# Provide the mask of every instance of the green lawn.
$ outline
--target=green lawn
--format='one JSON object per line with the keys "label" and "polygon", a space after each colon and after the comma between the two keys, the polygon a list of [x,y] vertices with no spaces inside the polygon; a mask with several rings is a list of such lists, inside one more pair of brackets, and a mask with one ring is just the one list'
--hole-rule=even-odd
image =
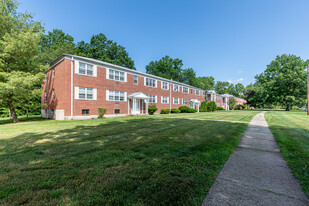
{"label": "green lawn", "polygon": [[69,121],[61,121],[45,120],[38,118],[16,124],[8,123],[0,120],[0,204],[14,205],[19,204],[46,205],[189,205],[200,205],[221,168],[239,142],[248,124],[200,120],[207,119],[249,121],[258,112],[246,111],[231,111],[210,113],[142,116]]}
{"label": "green lawn", "polygon": [[290,168],[291,168],[294,175],[300,182],[304,191],[309,197],[309,116],[304,112],[292,112],[279,111],[275,112],[266,112],[266,119],[272,132],[274,135],[276,140],[280,147],[282,153]]}

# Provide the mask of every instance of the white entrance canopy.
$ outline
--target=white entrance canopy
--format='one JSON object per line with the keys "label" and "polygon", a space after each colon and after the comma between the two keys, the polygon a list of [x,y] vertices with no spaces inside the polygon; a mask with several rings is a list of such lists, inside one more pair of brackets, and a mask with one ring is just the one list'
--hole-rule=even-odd
{"label": "white entrance canopy", "polygon": [[191,98],[190,103],[194,108],[194,105],[197,105],[197,109],[199,113],[199,109],[200,101],[196,99],[192,99]]}
{"label": "white entrance canopy", "polygon": [[[143,100],[145,104],[145,114],[148,114],[148,107],[149,97],[141,92],[135,92],[131,94],[126,98],[131,99],[131,114],[140,114],[140,100]],[[128,102],[128,115],[130,110],[129,107],[129,100]],[[142,108],[141,109],[143,113],[143,103],[141,104]]]}

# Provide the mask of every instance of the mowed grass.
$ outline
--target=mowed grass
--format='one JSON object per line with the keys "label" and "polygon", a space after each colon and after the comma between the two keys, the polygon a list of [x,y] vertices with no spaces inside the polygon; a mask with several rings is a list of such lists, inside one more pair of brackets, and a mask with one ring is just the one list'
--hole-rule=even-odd
{"label": "mowed grass", "polygon": [[[203,117],[209,116],[220,119],[230,115],[231,112],[217,112],[192,115],[198,119],[186,119],[186,115],[177,113],[177,118],[169,118],[175,115],[161,115],[66,121],[43,120],[39,118],[34,121],[27,121],[16,124],[0,124],[0,205],[9,205],[25,204],[38,205],[200,205],[220,170],[239,142],[248,124],[199,120]],[[244,119],[248,122],[254,115],[254,111],[239,112],[237,117],[236,111],[232,113],[235,121]]]}
{"label": "mowed grass", "polygon": [[304,112],[291,112],[280,111],[276,112],[266,112],[266,119],[271,130],[274,135],[277,142],[280,147],[282,154],[287,162],[289,166],[292,170],[293,174],[300,182],[305,193],[309,196],[309,116]]}

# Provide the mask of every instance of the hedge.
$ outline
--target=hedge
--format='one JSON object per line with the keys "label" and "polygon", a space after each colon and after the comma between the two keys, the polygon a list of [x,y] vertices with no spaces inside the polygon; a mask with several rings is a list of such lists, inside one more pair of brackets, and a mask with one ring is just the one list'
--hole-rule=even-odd
{"label": "hedge", "polygon": [[183,106],[179,107],[179,109],[181,112],[182,113],[195,113],[198,111],[195,109],[193,109],[186,106]]}
{"label": "hedge", "polygon": [[152,115],[159,109],[155,106],[157,105],[150,105],[148,108],[148,112],[151,116]]}
{"label": "hedge", "polygon": [[169,114],[170,112],[170,110],[168,109],[162,109],[161,112],[161,114]]}
{"label": "hedge", "polygon": [[178,113],[182,112],[178,109],[175,108],[171,109],[171,113]]}

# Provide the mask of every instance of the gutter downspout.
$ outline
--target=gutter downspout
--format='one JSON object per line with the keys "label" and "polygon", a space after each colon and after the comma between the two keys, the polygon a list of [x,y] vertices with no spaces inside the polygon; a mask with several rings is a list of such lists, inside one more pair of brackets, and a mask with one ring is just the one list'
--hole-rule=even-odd
{"label": "gutter downspout", "polygon": [[[170,106],[170,112],[171,110],[171,101],[172,103],[171,95],[171,91],[172,87],[171,89],[172,85],[173,84],[169,84],[170,88],[169,86],[170,92],[170,96],[169,100]],[[171,80],[172,80],[172,79],[171,78]]]}
{"label": "gutter downspout", "polygon": [[72,121],[73,119],[73,73],[74,75],[73,70],[73,58],[72,56],[71,65],[71,112],[70,115],[71,113],[70,117]]}

